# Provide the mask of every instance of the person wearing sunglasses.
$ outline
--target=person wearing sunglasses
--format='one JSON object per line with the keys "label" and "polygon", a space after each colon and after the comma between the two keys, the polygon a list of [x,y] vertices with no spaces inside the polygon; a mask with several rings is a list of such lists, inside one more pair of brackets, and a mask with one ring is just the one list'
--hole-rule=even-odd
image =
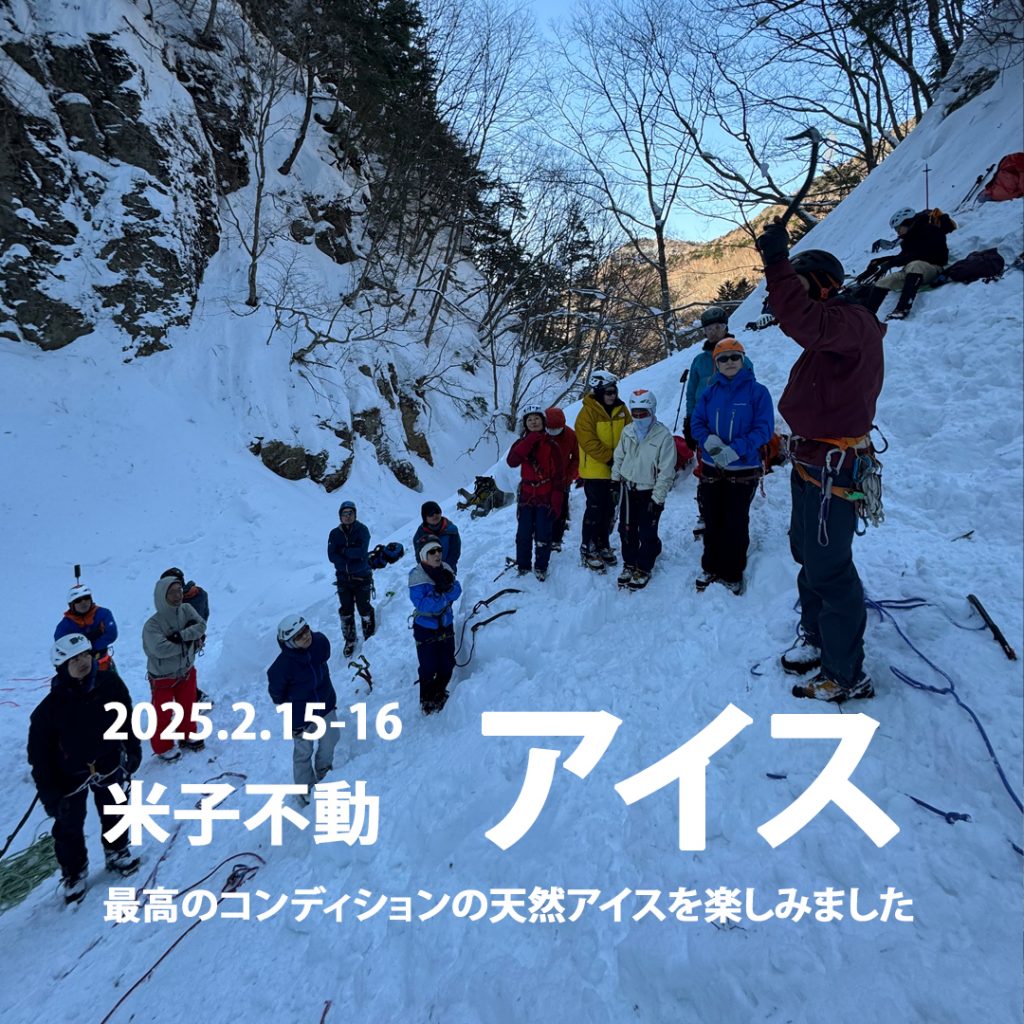
{"label": "person wearing sunglasses", "polygon": [[744,347],[735,339],[727,336],[717,344],[713,353],[716,373],[696,404],[692,419],[692,430],[701,450],[702,461],[698,500],[705,522],[702,574],[696,580],[696,591],[702,592],[718,581],[739,596],[743,591],[749,541],[749,508],[762,473],[760,447],[768,443],[774,430],[774,408],[768,389],[756,381],[753,370],[744,365]]}

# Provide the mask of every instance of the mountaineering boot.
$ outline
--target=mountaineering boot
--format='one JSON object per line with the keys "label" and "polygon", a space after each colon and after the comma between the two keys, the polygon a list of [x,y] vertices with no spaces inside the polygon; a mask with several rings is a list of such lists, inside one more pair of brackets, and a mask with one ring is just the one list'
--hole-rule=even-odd
{"label": "mountaineering boot", "polygon": [[67,876],[62,879],[61,890],[65,905],[77,904],[83,899],[87,888],[87,869],[83,869],[79,874],[72,876]]}
{"label": "mountaineering boot", "polygon": [[628,586],[636,570],[635,566],[625,565],[624,566],[617,579],[617,584],[621,587]]}
{"label": "mountaineering boot", "polygon": [[617,554],[609,547],[598,549],[597,555],[603,562],[607,566],[614,566],[618,564]]}
{"label": "mountaineering boot", "polygon": [[141,863],[141,857],[132,853],[130,849],[126,847],[120,850],[109,850],[105,852],[106,869],[121,876],[126,877],[133,874],[138,870]]}
{"label": "mountaineering boot", "polygon": [[182,754],[180,749],[173,749],[157,754],[157,757],[165,763],[173,763],[177,761],[181,758]]}
{"label": "mountaineering boot", "polygon": [[205,741],[201,739],[194,740],[187,740],[179,741],[179,747],[185,750],[195,752],[200,752],[205,750]]}
{"label": "mountaineering boot", "polygon": [[371,607],[368,614],[361,616],[361,624],[364,642],[374,635],[376,627],[375,618],[375,610]]}
{"label": "mountaineering boot", "polygon": [[535,576],[538,581],[543,582],[547,579],[547,569],[535,568],[534,573]]}
{"label": "mountaineering boot", "polygon": [[702,593],[715,582],[719,579],[715,574],[708,572],[704,572],[695,579],[695,587],[698,593]]}
{"label": "mountaineering boot", "polygon": [[594,571],[604,573],[606,569],[605,561],[601,557],[596,550],[585,545],[580,548],[581,561],[584,566]]}
{"label": "mountaineering boot", "polygon": [[632,577],[627,585],[629,589],[635,591],[643,589],[646,587],[651,577],[651,573],[637,568],[633,573]]}
{"label": "mountaineering boot", "polygon": [[792,689],[793,696],[840,704],[852,699],[869,699],[875,696],[873,686],[869,677],[863,671],[851,686],[845,686],[827,677],[824,672],[819,672],[809,683],[795,685]]}
{"label": "mountaineering boot", "polygon": [[739,581],[732,581],[720,580],[724,587],[737,596],[741,596],[745,590],[745,582],[742,577]]}
{"label": "mountaineering boot", "polygon": [[552,552],[561,552],[562,548],[562,541],[552,541],[550,546]]}
{"label": "mountaineering boot", "polygon": [[887,320],[900,320],[906,318],[910,312],[918,290],[923,281],[923,276],[919,274],[907,274],[904,283],[897,305],[888,315]]}
{"label": "mountaineering boot", "polygon": [[801,631],[794,642],[783,654],[780,660],[781,666],[787,674],[802,675],[819,668],[821,663],[821,650],[811,637]]}
{"label": "mountaineering boot", "polygon": [[346,657],[350,657],[354,651],[356,646],[356,638],[355,619],[354,615],[347,615],[340,613],[343,637],[344,641],[343,654]]}

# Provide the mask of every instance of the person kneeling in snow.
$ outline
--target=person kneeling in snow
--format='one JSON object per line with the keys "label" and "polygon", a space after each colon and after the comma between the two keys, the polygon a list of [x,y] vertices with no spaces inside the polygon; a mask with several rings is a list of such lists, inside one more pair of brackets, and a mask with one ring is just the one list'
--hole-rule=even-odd
{"label": "person kneeling in snow", "polygon": [[675,477],[677,453],[674,439],[668,428],[656,419],[656,397],[652,391],[639,389],[632,392],[627,403],[632,420],[624,428],[614,451],[611,480],[621,484],[619,527],[622,549],[623,569],[618,578],[618,584],[638,591],[646,586],[662,546],[658,534],[658,527],[664,504]]}
{"label": "person kneeling in snow", "polygon": [[777,222],[768,226],[756,242],[764,261],[768,294],[782,330],[802,348],[778,406],[793,431],[790,443],[792,508],[789,535],[792,554],[800,569],[797,579],[801,609],[800,636],[782,658],[782,669],[795,675],[821,669],[808,684],[793,687],[794,696],[836,702],[875,696],[871,680],[863,670],[866,617],[863,588],[852,559],[852,542],[859,516],[853,503],[854,471],[859,454],[870,453],[869,437],[884,376],[883,343],[885,329],[868,309],[836,296],[845,276],[837,257],[821,250],[803,250],[790,261],[786,228]]}
{"label": "person kneeling in snow", "polygon": [[530,404],[524,408],[522,437],[510,447],[506,460],[510,467],[521,467],[521,481],[517,513],[516,558],[519,576],[530,573],[532,560],[537,580],[544,581],[547,575],[554,526],[561,513],[565,489],[565,469],[559,444],[546,433],[544,416],[539,406]]}
{"label": "person kneeling in snow", "polygon": [[[313,631],[301,615],[290,615],[282,619],[276,632],[280,653],[268,670],[268,692],[275,705],[290,704],[293,746],[293,781],[309,790],[332,770],[334,752],[341,731],[335,727],[337,701],[328,666],[331,650],[330,642],[323,633]],[[326,731],[319,741],[307,738],[306,730],[314,727],[316,717],[326,723]],[[308,805],[309,795],[300,795],[299,804]],[[321,708],[310,708],[310,704],[320,704]]]}
{"label": "person kneeling in snow", "polygon": [[427,542],[419,552],[418,565],[410,571],[408,584],[410,599],[415,608],[413,630],[419,666],[419,678],[421,710],[428,715],[441,711],[448,697],[446,689],[455,665],[454,615],[451,607],[461,595],[462,587],[451,568],[443,563],[441,545],[435,539]]}
{"label": "person kneeling in snow", "polygon": [[713,353],[716,373],[698,401],[692,419],[692,430],[703,455],[698,500],[705,522],[702,574],[696,581],[696,590],[701,593],[714,582],[720,582],[737,595],[742,594],[749,542],[749,509],[762,474],[761,447],[771,440],[774,423],[774,409],[769,391],[756,380],[752,369],[746,366],[743,344],[728,336],[717,344]]}
{"label": "person kneeling in snow", "polygon": [[89,860],[83,831],[90,792],[101,818],[101,835],[107,870],[123,875],[132,874],[141,862],[130,850],[127,831],[111,843],[103,835],[122,820],[106,810],[115,803],[107,788],[112,785],[125,786],[142,761],[141,743],[129,727],[124,728],[127,740],[107,740],[104,735],[118,722],[120,713],[106,704],[120,705],[125,711],[125,724],[132,719],[132,702],[126,686],[114,670],[99,669],[88,637],[74,632],[56,639],[50,652],[55,671],[50,691],[31,714],[28,742],[28,758],[40,800],[47,814],[54,819],[52,831],[55,855],[62,871],[62,889],[65,903],[77,903],[85,895]]}

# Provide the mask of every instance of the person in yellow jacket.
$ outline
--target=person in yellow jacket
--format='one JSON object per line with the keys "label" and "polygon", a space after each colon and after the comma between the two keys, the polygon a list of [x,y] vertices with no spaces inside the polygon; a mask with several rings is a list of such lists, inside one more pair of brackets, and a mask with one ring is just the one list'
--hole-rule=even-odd
{"label": "person in yellow jacket", "polygon": [[617,379],[606,370],[595,370],[587,382],[591,392],[585,396],[574,426],[579,446],[579,476],[583,482],[586,500],[582,529],[581,558],[585,566],[603,573],[608,565],[617,565],[617,558],[610,545],[610,536],[613,529],[619,494],[619,483],[611,480],[614,452],[625,426],[633,421],[625,404],[618,398]]}

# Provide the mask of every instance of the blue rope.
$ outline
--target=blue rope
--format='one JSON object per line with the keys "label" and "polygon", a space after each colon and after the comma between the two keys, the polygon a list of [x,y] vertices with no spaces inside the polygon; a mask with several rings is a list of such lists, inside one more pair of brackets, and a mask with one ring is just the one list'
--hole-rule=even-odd
{"label": "blue rope", "polygon": [[880,620],[890,622],[901,638],[914,653],[950,685],[943,687],[930,686],[915,679],[894,666],[890,665],[890,670],[896,678],[913,688],[941,695],[950,694],[959,706],[967,712],[974,722],[983,740],[990,757],[1006,790],[1020,812],[1024,815],[1024,805],[1010,784],[993,747],[980,721],[974,712],[958,695],[953,679],[919,650],[903,631],[893,615],[893,611],[917,608],[929,603],[917,598],[910,598],[898,601],[872,600],[865,595],[865,605],[878,613]]}
{"label": "blue rope", "polygon": [[953,824],[958,821],[972,822],[970,815],[956,812],[945,812],[922,800],[908,793],[906,795],[913,801],[920,806],[944,818],[949,824]]}

